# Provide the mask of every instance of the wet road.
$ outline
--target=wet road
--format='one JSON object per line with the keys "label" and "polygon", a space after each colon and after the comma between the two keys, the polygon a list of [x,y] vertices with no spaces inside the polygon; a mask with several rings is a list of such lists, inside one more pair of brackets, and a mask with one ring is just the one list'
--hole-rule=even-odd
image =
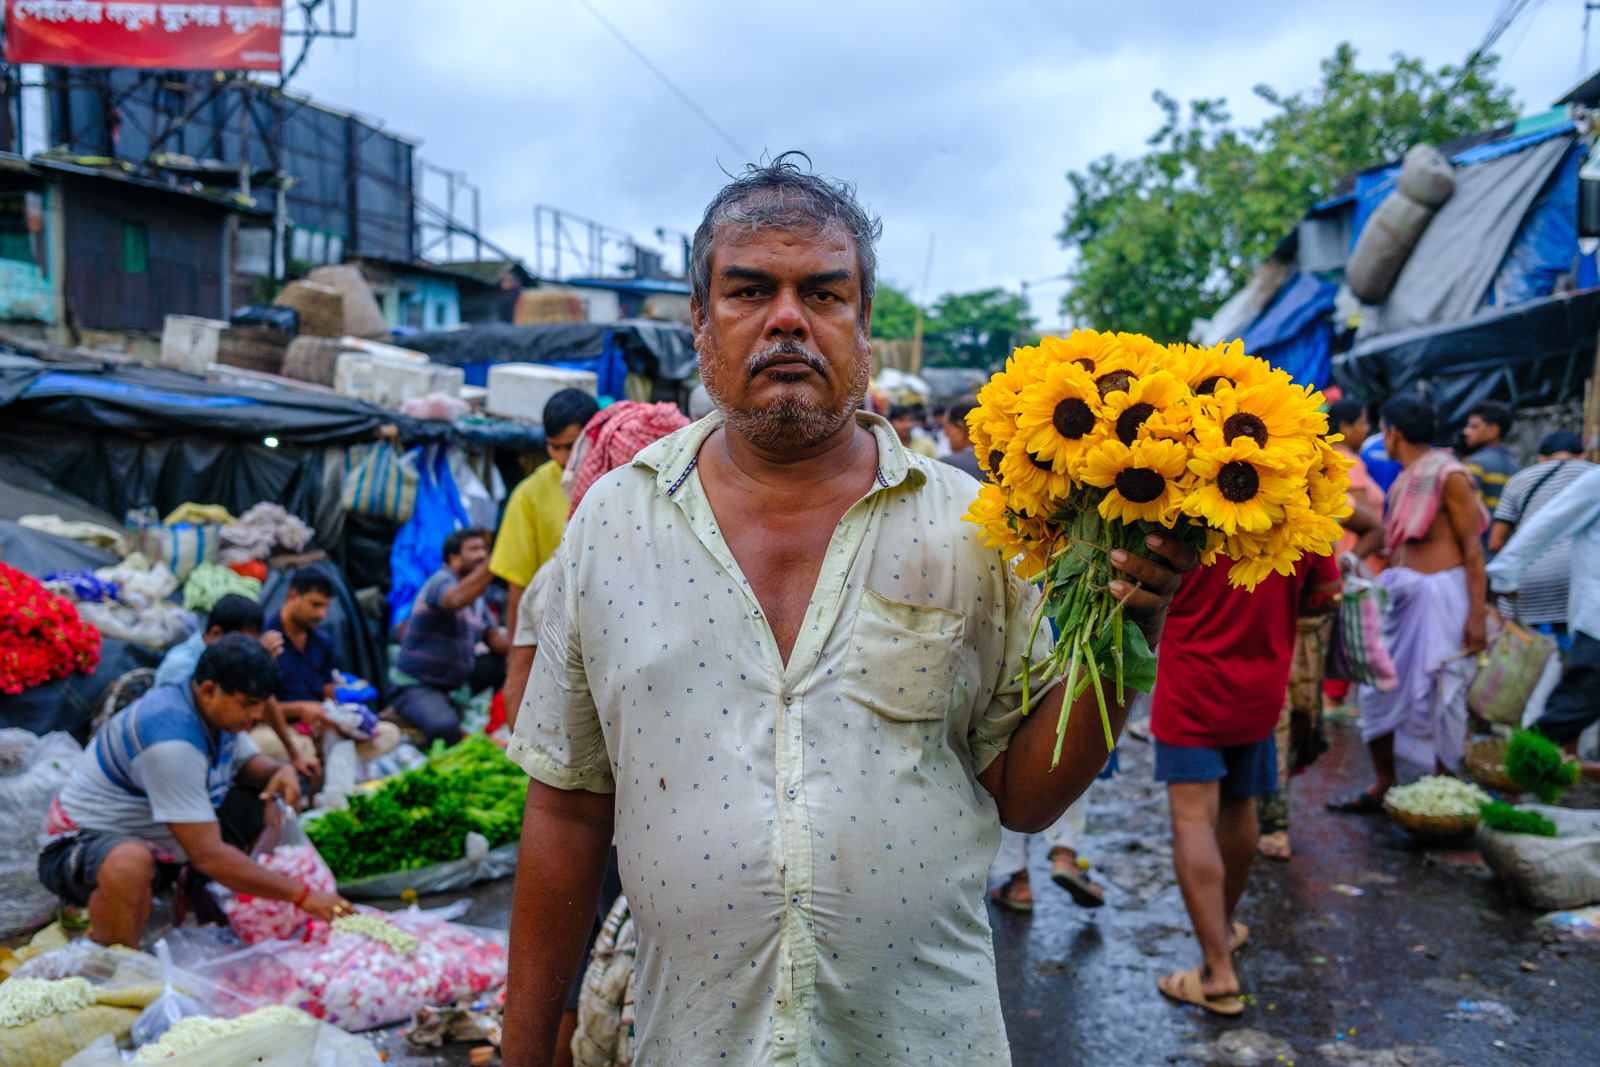
{"label": "wet road", "polygon": [[[1030,870],[1038,904],[1029,918],[991,910],[1003,1002],[1016,1067],[1068,1064],[1266,1063],[1394,1065],[1599,1063],[1594,1026],[1600,1015],[1600,945],[1545,945],[1530,921],[1539,915],[1508,898],[1474,854],[1423,850],[1383,817],[1332,816],[1322,801],[1366,784],[1370,770],[1353,724],[1332,723],[1333,750],[1292,784],[1291,836],[1297,855],[1288,863],[1258,859],[1239,915],[1252,929],[1252,942],[1238,955],[1240,974],[1252,1001],[1241,1018],[1221,1019],[1167,1002],[1155,989],[1156,976],[1200,961],[1172,873],[1165,798],[1150,779],[1150,746],[1124,739],[1120,779],[1094,784],[1085,852],[1107,889],[1108,905],[1094,912],[1081,910],[1050,883],[1042,843],[1035,841]],[[1473,1001],[1476,1011],[1460,1013],[1459,1001]],[[1592,791],[1583,806],[1600,806]]]}

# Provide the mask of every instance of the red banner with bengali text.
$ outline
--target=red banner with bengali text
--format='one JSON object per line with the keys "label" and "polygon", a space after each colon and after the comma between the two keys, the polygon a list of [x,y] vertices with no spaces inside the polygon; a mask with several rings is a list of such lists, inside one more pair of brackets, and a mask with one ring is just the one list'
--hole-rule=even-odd
{"label": "red banner with bengali text", "polygon": [[63,66],[122,67],[167,69],[276,71],[280,69],[283,20],[282,0],[214,0],[208,3],[147,3],[94,0],[5,0],[5,59],[10,62]]}

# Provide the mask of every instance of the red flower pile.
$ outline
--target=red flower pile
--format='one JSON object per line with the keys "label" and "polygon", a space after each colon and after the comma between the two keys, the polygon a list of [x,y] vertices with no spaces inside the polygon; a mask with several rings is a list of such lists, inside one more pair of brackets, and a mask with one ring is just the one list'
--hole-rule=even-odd
{"label": "red flower pile", "polygon": [[81,620],[72,602],[50,592],[31,577],[0,562],[0,693],[17,694],[29,687],[64,677],[75,670],[90,672],[98,664],[101,640],[99,631]]}

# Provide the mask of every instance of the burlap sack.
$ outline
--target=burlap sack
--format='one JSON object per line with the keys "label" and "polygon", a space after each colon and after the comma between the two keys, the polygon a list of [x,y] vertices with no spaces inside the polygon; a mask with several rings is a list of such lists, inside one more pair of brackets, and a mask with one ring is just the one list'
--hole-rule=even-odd
{"label": "burlap sack", "polygon": [[391,333],[371,288],[357,266],[346,264],[319,267],[308,273],[308,280],[328,287],[339,293],[343,300],[343,334],[353,336],[388,341]]}
{"label": "burlap sack", "polygon": [[305,335],[336,338],[344,335],[344,299],[340,291],[324,284],[306,280],[289,282],[273,301],[277,305],[295,308],[299,314],[299,333]]}

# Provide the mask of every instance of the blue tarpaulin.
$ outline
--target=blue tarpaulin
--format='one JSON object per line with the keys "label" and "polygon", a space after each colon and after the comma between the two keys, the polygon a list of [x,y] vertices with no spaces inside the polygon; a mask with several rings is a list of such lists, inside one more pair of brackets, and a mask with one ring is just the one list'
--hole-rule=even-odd
{"label": "blue tarpaulin", "polygon": [[1487,306],[1508,307],[1550,295],[1554,290],[1559,277],[1573,271],[1579,251],[1577,226],[1578,172],[1583,151],[1582,146],[1574,145],[1566,154],[1526,213],[1485,298]]}
{"label": "blue tarpaulin", "polygon": [[1291,277],[1280,289],[1274,302],[1244,333],[1242,338],[1246,351],[1288,372],[1297,383],[1320,389],[1327,384],[1331,371],[1332,326],[1329,319],[1338,287],[1311,274],[1298,274]]}

